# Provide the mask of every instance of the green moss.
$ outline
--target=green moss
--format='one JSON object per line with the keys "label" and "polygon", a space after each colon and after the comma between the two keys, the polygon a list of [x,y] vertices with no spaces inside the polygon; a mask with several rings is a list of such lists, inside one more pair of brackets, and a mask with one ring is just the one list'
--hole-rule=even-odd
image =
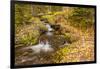
{"label": "green moss", "polygon": [[55,23],[55,16],[53,15],[46,15],[42,16],[42,19],[46,19],[48,22],[52,24],[53,23]]}
{"label": "green moss", "polygon": [[47,15],[52,15],[54,13],[52,12],[48,12]]}
{"label": "green moss", "polygon": [[61,63],[64,58],[66,55],[66,54],[70,52],[70,51],[69,47],[66,47],[62,48],[56,52],[57,53],[52,54],[53,62],[56,63]]}
{"label": "green moss", "polygon": [[41,22],[39,18],[33,17],[29,20],[32,22],[33,22],[34,26],[38,28],[39,30],[43,30],[47,31],[47,27]]}
{"label": "green moss", "polygon": [[78,38],[74,36],[72,36],[74,35],[70,33],[66,33],[64,34],[66,39],[69,43],[74,43],[72,42],[78,41],[79,38]]}
{"label": "green moss", "polygon": [[37,43],[38,42],[39,32],[35,30],[33,31],[35,32],[25,32],[27,33],[21,36],[18,37],[20,37],[20,41],[19,39],[20,43],[27,45],[33,45]]}
{"label": "green moss", "polygon": [[63,12],[56,12],[52,15],[63,15],[65,13]]}

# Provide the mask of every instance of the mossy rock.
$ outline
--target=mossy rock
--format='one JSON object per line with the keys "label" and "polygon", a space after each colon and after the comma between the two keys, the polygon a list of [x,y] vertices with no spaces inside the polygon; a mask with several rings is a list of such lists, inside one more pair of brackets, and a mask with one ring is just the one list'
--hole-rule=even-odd
{"label": "mossy rock", "polygon": [[39,37],[39,40],[42,41],[49,41],[49,43],[55,50],[59,48],[60,48],[60,46],[64,44],[66,41],[67,43],[67,41],[63,35],[55,35],[51,36],[45,35],[43,35]]}
{"label": "mossy rock", "polygon": [[65,35],[66,40],[70,43],[72,43],[79,40],[79,38],[74,36],[72,35],[74,34],[68,33],[63,34]]}
{"label": "mossy rock", "polygon": [[53,15],[45,15],[41,17],[42,19],[47,20],[48,23],[53,24],[55,23],[55,16]]}
{"label": "mossy rock", "polygon": [[62,45],[67,41],[63,35],[55,35],[50,37],[49,36],[49,41],[51,46],[55,49],[61,48],[59,47]]}

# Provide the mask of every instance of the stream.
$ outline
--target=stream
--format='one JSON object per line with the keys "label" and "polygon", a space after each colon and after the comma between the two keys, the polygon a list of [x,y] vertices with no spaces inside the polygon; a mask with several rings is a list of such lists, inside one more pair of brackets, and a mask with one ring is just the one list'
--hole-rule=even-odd
{"label": "stream", "polygon": [[[34,54],[42,52],[50,52],[54,51],[50,44],[49,45],[49,41],[47,40],[40,39],[39,42],[39,44],[29,47],[25,48],[28,49],[29,49],[29,48],[33,50],[34,52]],[[52,30],[53,30],[50,25],[46,23],[45,25],[48,29],[48,30],[45,35],[46,36],[48,37],[53,36]]]}
{"label": "stream", "polygon": [[[18,50],[18,52],[21,52],[22,54],[22,55],[17,57],[16,59],[15,57],[15,63],[16,61],[15,65],[25,65],[40,64],[44,64],[53,63],[51,59],[50,60],[50,55],[60,48],[61,45],[63,48],[63,45],[68,45],[67,40],[66,43],[62,37],[60,39],[59,35],[54,35],[53,32],[53,28],[50,26],[51,25],[42,21],[43,25],[44,23],[48,30],[44,35],[43,33],[44,36],[42,37],[41,38],[40,40],[39,38],[39,43],[36,45],[26,47]],[[45,35],[47,38],[48,39],[44,39],[44,37]],[[54,40],[55,39],[57,40]]]}

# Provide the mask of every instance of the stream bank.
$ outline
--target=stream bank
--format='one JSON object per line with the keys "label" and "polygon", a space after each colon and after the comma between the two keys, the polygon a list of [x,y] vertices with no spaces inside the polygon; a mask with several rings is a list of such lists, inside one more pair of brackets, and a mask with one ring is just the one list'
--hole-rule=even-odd
{"label": "stream bank", "polygon": [[[16,60],[16,65],[21,65],[36,64],[43,64],[46,63],[44,64],[53,63],[52,58],[51,58],[53,53],[60,49],[61,48],[63,48],[65,46],[69,45],[69,44],[66,39],[64,35],[57,34],[54,32],[58,30],[56,29],[55,31],[54,25],[52,26],[48,23],[43,23],[45,22],[41,21],[43,25],[46,25],[44,26],[48,29],[46,31],[42,31],[42,35],[41,33],[38,39],[38,43],[34,45],[23,47],[24,46],[17,48],[16,49],[16,55],[15,62]],[[55,26],[56,28],[56,25]]]}

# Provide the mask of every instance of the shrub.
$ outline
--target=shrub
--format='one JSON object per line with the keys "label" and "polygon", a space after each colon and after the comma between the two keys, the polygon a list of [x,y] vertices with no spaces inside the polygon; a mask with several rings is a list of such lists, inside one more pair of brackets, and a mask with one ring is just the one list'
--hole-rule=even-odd
{"label": "shrub", "polygon": [[92,8],[76,8],[78,7],[74,8],[73,15],[72,13],[69,17],[69,21],[70,21],[72,26],[74,26],[78,28],[82,28],[80,29],[85,30],[88,28],[89,28],[93,27],[94,23],[94,9]]}

